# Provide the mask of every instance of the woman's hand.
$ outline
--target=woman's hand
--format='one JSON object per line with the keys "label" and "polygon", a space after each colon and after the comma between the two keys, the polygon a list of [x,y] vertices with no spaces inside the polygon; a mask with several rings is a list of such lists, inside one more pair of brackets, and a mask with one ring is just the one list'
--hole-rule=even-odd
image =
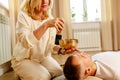
{"label": "woman's hand", "polygon": [[79,52],[81,52],[79,50],[75,48],[71,48],[67,49],[61,48],[59,52],[61,52],[59,53],[64,55],[65,54],[70,54],[76,51]]}
{"label": "woman's hand", "polygon": [[64,20],[61,18],[57,18],[49,20],[42,25],[44,25],[48,27],[48,28],[55,27],[57,31],[57,32],[61,32],[63,30],[64,26]]}
{"label": "woman's hand", "polygon": [[65,53],[68,54],[72,53],[76,51],[79,52],[79,50],[75,48],[68,48],[70,49],[66,49]]}

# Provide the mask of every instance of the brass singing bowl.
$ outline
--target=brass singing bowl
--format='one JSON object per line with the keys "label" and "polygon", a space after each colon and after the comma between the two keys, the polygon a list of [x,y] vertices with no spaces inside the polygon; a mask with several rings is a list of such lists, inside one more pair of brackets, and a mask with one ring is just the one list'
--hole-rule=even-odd
{"label": "brass singing bowl", "polygon": [[66,49],[73,48],[77,48],[78,43],[78,39],[63,39],[65,40],[61,39],[63,40],[59,40],[59,43],[61,47]]}

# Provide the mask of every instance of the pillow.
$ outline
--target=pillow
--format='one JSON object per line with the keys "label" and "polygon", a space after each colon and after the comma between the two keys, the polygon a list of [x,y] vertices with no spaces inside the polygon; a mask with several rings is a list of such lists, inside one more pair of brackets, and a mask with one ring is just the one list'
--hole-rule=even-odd
{"label": "pillow", "polygon": [[93,76],[89,76],[84,80],[103,80],[103,79]]}
{"label": "pillow", "polygon": [[[104,80],[97,77],[93,76],[89,76],[85,79],[83,80]],[[64,78],[66,77],[64,75],[60,75],[62,76],[59,76],[53,79],[54,80],[68,80]]]}
{"label": "pillow", "polygon": [[52,80],[68,80],[64,78],[66,77],[63,75],[56,77]]}

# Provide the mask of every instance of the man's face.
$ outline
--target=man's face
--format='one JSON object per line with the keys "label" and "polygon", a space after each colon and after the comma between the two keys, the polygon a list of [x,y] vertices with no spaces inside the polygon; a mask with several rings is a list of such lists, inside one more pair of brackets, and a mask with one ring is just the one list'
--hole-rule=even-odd
{"label": "man's face", "polygon": [[87,54],[83,52],[76,54],[73,55],[73,59],[72,63],[76,65],[81,64],[85,66],[86,67],[90,67],[92,63],[92,59],[91,59],[90,55]]}

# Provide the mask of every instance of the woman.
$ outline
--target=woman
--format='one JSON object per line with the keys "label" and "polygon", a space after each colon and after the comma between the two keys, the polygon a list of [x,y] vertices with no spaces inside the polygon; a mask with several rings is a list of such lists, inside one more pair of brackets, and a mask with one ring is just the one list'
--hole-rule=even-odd
{"label": "woman", "polygon": [[55,46],[54,44],[55,42],[55,38],[56,32],[60,32],[63,30],[64,26],[64,22],[62,18],[53,18],[51,13],[51,9],[53,4],[53,0],[24,0],[25,2],[21,10],[18,15],[18,18],[16,28],[17,43],[14,49],[13,57],[11,63],[12,63],[12,67],[16,74],[23,80],[49,80],[54,77],[58,76],[62,74],[62,69],[59,65],[51,56],[51,51],[55,51],[60,53],[64,53],[65,51],[66,50],[62,50],[59,46]]}

